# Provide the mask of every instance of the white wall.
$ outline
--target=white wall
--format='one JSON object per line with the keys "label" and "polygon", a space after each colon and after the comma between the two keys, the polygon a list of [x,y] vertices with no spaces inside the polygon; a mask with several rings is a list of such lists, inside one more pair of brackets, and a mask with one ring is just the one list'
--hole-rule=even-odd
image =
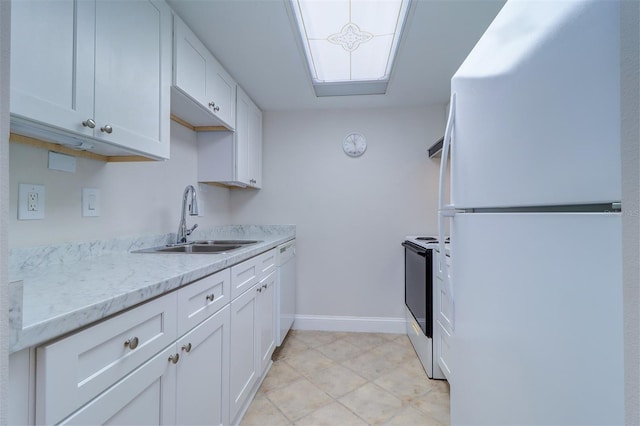
{"label": "white wall", "polygon": [[7,424],[8,416],[7,412],[8,406],[8,343],[9,339],[8,312],[8,250],[7,237],[9,177],[8,141],[9,129],[9,89],[10,9],[11,3],[7,1],[0,1],[0,425]]}
{"label": "white wall", "polygon": [[[236,223],[288,223],[297,225],[298,251],[298,314],[307,315],[399,318],[404,315],[403,307],[404,253],[401,243],[408,234],[435,234],[437,230],[437,189],[439,162],[428,158],[427,147],[443,135],[445,110],[443,106],[426,108],[280,112],[266,112],[264,117],[263,160],[263,189],[259,191],[231,191],[231,210]],[[351,158],[342,153],[342,139],[351,132],[361,132],[367,139],[369,148],[361,158]]]}
{"label": "white wall", "polygon": [[[127,236],[157,234],[177,231],[180,216],[183,190],[187,184],[196,184],[197,145],[194,132],[172,122],[171,127],[171,159],[164,162],[107,163],[78,157],[76,174],[47,169],[48,151],[17,143],[10,143],[10,202],[9,247],[21,247]],[[229,199],[229,189],[201,184],[197,188],[202,217],[188,217],[187,224],[199,223],[200,228],[230,224]],[[45,220],[17,220],[17,195],[19,183],[45,184]],[[101,217],[81,217],[81,191],[83,187],[100,188],[101,204]]]}
{"label": "white wall", "polygon": [[622,186],[623,254],[624,302],[625,378],[625,425],[640,425],[640,171],[640,100],[640,8],[637,1],[623,1],[621,12],[621,104],[622,120],[621,124],[622,146],[622,168],[623,182]]}

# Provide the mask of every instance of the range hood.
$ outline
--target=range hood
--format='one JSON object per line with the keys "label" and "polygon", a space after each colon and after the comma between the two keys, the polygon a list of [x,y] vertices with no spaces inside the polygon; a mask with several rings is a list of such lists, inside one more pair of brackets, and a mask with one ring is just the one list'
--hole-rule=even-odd
{"label": "range hood", "polygon": [[434,143],[428,148],[428,152],[429,158],[437,158],[441,156],[441,153],[443,145],[444,137],[441,137]]}

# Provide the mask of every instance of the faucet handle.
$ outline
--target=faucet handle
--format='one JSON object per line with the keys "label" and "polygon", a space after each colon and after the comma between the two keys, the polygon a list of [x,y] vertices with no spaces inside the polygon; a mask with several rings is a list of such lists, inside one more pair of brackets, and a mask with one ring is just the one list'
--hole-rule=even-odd
{"label": "faucet handle", "polygon": [[198,224],[194,224],[193,227],[187,230],[186,233],[187,236],[191,235],[191,234],[198,226]]}

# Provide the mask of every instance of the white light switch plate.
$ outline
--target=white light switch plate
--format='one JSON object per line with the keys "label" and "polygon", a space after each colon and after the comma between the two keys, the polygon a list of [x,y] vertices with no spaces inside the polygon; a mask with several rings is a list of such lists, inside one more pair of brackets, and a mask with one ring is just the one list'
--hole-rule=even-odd
{"label": "white light switch plate", "polygon": [[45,189],[44,185],[30,184],[19,184],[18,201],[18,220],[26,220],[45,219]]}
{"label": "white light switch plate", "polygon": [[93,188],[82,188],[82,217],[95,217],[100,216],[100,193],[99,189]]}

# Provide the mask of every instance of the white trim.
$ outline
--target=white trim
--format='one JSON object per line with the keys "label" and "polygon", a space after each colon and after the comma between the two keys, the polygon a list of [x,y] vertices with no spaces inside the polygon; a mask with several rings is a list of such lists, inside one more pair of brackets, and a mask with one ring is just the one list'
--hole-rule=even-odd
{"label": "white trim", "polygon": [[292,328],[299,330],[339,331],[346,332],[363,332],[386,333],[406,334],[406,322],[405,318],[381,317],[369,317],[335,316],[302,315],[296,315],[294,323]]}

